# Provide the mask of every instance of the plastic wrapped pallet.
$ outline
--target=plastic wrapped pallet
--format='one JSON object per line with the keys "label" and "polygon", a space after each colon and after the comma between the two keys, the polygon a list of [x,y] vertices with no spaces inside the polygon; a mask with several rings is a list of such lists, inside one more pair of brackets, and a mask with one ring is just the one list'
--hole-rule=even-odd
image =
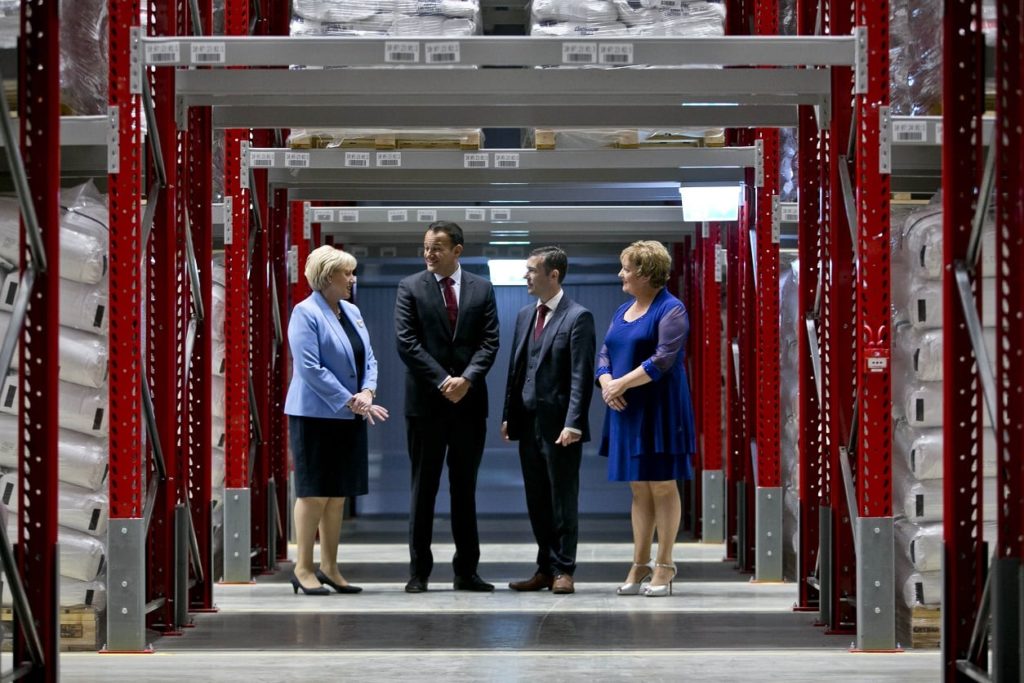
{"label": "plastic wrapped pallet", "polygon": [[224,377],[226,373],[226,347],[224,339],[214,337],[211,344],[212,352],[212,371],[216,376]]}
{"label": "plastic wrapped pallet", "polygon": [[[61,481],[93,490],[98,489],[106,482],[109,452],[107,443],[104,439],[96,438],[61,428],[58,432],[58,443],[59,477]],[[18,417],[0,412],[0,466],[15,470],[18,466],[17,448],[18,428]]]}
{"label": "plastic wrapped pallet", "polygon": [[[943,387],[941,382],[908,383],[897,389],[894,382],[894,394],[893,415],[899,417],[904,417],[910,426],[917,429],[943,426]],[[982,417],[984,426],[990,426],[990,418],[987,410],[982,410]]]}
{"label": "plastic wrapped pallet", "polygon": [[[94,536],[59,525],[57,530],[60,560],[59,567],[61,576],[76,579],[82,581],[92,581],[96,579],[104,567],[106,547],[102,540]],[[12,516],[7,523],[7,532],[10,539],[16,538],[17,528],[17,520]]]}
{"label": "plastic wrapped pallet", "polygon": [[450,37],[469,36],[481,33],[480,7],[478,0],[298,0],[291,5],[293,13],[289,33],[294,36],[323,36],[328,35],[351,36],[445,36]]}
{"label": "plastic wrapped pallet", "polygon": [[107,196],[99,192],[91,181],[61,191],[61,226],[95,239],[101,244],[104,251],[108,251],[109,239],[109,216]]}
{"label": "plastic wrapped pallet", "polygon": [[705,2],[643,2],[639,8],[626,0],[534,0],[531,9],[531,35],[564,37],[569,36],[659,36],[700,37],[724,35],[725,6],[719,3]]}
{"label": "plastic wrapped pallet", "polygon": [[916,605],[941,605],[942,591],[942,571],[930,571],[928,572],[913,572],[902,582],[902,596],[904,604],[908,607],[912,607]]}
{"label": "plastic wrapped pallet", "polygon": [[223,419],[225,415],[226,387],[226,383],[224,378],[217,376],[212,376],[210,388],[211,413],[214,417]]}
{"label": "plastic wrapped pallet", "polygon": [[340,148],[393,150],[398,149],[480,149],[482,145],[482,132],[480,128],[399,129],[374,128],[376,129],[293,129],[288,139],[289,147],[296,148],[336,149]]}
{"label": "plastic wrapped pallet", "polygon": [[223,342],[225,338],[224,328],[225,318],[225,303],[226,293],[224,287],[215,283],[212,287],[212,304],[211,327],[211,334],[214,340]]}
{"label": "plastic wrapped pallet", "polygon": [[795,202],[798,198],[798,189],[799,179],[798,175],[799,165],[799,159],[798,155],[799,143],[796,133],[796,129],[790,128],[782,128],[780,134],[779,176],[781,184],[779,200],[785,202]]}
{"label": "plastic wrapped pallet", "polygon": [[[911,288],[908,303],[904,315],[915,327],[924,329],[933,328],[941,328],[943,324],[943,312],[942,283],[940,279],[935,281],[918,281],[917,285]],[[995,278],[991,277],[981,278],[976,286],[980,286],[982,294],[982,301],[981,322],[983,327],[995,327]]]}
{"label": "plastic wrapped pallet", "polygon": [[[903,420],[899,420],[894,431],[894,454],[903,460],[909,474],[919,481],[930,480],[940,480],[943,475],[943,455],[944,437],[942,428],[915,429]],[[983,455],[983,477],[996,477],[996,458],[997,446],[993,430],[988,428],[983,430],[982,451]]]}
{"label": "plastic wrapped pallet", "polygon": [[[91,285],[60,279],[60,304],[59,325],[101,335],[106,335],[108,322],[107,317],[108,296],[106,281],[96,285]],[[20,284],[20,275],[15,271],[6,275],[0,288],[0,311],[12,311]]]}
{"label": "plastic wrapped pallet", "polygon": [[76,115],[89,115],[106,114],[108,103],[108,28],[106,0],[60,0],[60,17],[61,85],[63,103]]}
{"label": "plastic wrapped pallet", "polygon": [[[89,284],[96,284],[102,280],[106,272],[106,246],[93,237],[80,231],[72,230],[62,225],[60,231],[60,268],[61,278]],[[20,258],[20,213],[17,199],[0,196],[0,257],[13,264],[18,263]]]}
{"label": "plastic wrapped pallet", "polygon": [[[897,510],[909,520],[918,523],[942,521],[943,515],[943,479],[916,482],[908,477],[898,481],[894,480],[894,500],[903,507]],[[984,478],[982,495],[983,519],[995,519],[997,510],[996,497],[996,478]]]}
{"label": "plastic wrapped pallet", "polygon": [[[90,607],[102,611],[106,606],[106,586],[104,580],[88,581],[83,581],[65,576],[61,576],[59,580],[59,604],[60,608],[83,607]],[[11,596],[8,583],[3,581],[2,604],[6,607],[11,606]]]}
{"label": "plastic wrapped pallet", "polygon": [[211,422],[211,444],[216,448],[222,449],[225,448],[226,440],[226,426],[223,418],[213,415]]}
{"label": "plastic wrapped pallet", "polygon": [[[909,269],[911,276],[925,279],[940,280],[944,269],[942,249],[943,233],[942,205],[930,205],[909,216],[902,226],[902,244],[900,257]],[[979,267],[982,277],[991,278],[995,276],[995,231],[994,218],[990,216],[983,224],[981,250]]]}
{"label": "plastic wrapped pallet", "polygon": [[[907,368],[912,374],[914,379],[921,382],[937,382],[943,380],[943,357],[944,339],[943,330],[939,329],[920,330],[903,323],[897,324],[894,336],[894,367]],[[984,328],[982,331],[990,363],[995,361],[996,330],[992,328]]]}
{"label": "plastic wrapped pallet", "polygon": [[[943,522],[935,522],[920,524],[915,524],[903,519],[897,519],[895,527],[898,547],[906,550],[906,556],[912,565],[914,571],[922,573],[926,572],[941,571],[943,550],[942,546],[943,530]],[[986,521],[983,526],[983,536],[986,541],[995,541],[997,534],[997,526],[995,522]]]}
{"label": "plastic wrapped pallet", "polygon": [[[107,529],[109,506],[108,498],[105,491],[93,491],[61,482],[58,488],[58,517],[60,525],[75,530],[98,536],[105,534]],[[18,510],[20,501],[18,496],[19,478],[15,472],[0,473],[0,500],[13,512]]]}
{"label": "plastic wrapped pallet", "polygon": [[[96,437],[106,436],[107,424],[107,387],[93,388],[61,381],[58,388],[58,423],[60,427]],[[0,411],[12,415],[17,415],[18,409],[19,386],[16,375],[9,375],[5,380],[0,391]]]}
{"label": "plastic wrapped pallet", "polygon": [[[60,380],[95,388],[102,387],[107,379],[108,357],[105,341],[100,337],[70,328],[60,328],[58,341],[60,372]],[[11,314],[5,311],[0,311],[0,339],[6,334],[10,324]],[[20,354],[16,353],[12,359],[13,366],[17,366]]]}

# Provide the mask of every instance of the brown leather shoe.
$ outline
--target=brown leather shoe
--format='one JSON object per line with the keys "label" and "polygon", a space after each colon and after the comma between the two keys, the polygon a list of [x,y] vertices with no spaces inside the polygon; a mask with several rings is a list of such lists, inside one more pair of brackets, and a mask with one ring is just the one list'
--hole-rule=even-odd
{"label": "brown leather shoe", "polygon": [[574,581],[571,575],[563,573],[554,578],[552,589],[552,593],[559,594],[570,594],[574,593]]}
{"label": "brown leather shoe", "polygon": [[551,588],[553,583],[553,578],[538,571],[534,576],[527,580],[510,582],[509,588],[516,591],[524,592],[545,590]]}

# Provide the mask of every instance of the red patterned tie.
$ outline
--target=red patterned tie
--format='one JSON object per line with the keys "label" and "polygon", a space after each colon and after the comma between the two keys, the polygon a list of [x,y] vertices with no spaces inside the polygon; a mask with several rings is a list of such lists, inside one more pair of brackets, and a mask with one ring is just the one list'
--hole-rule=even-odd
{"label": "red patterned tie", "polygon": [[550,309],[546,305],[542,304],[537,308],[536,322],[534,332],[534,341],[537,341],[540,337],[543,331],[545,319]]}
{"label": "red patterned tie", "polygon": [[443,287],[443,293],[449,321],[452,333],[454,334],[458,315],[458,305],[454,290],[454,280],[450,277],[445,277],[440,280]]}

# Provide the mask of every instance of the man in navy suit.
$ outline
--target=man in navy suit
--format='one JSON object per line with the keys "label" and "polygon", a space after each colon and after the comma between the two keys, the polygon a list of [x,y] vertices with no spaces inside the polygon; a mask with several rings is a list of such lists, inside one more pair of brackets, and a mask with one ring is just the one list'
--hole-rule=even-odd
{"label": "man in navy suit", "polygon": [[425,592],[433,565],[431,547],[435,502],[443,466],[447,458],[451,503],[451,523],[456,552],[453,561],[455,590],[493,591],[493,585],[482,580],[477,573],[480,553],[475,500],[476,481],[486,436],[487,396],[485,377],[494,362],[499,344],[498,318],[493,286],[486,280],[461,269],[459,259],[464,247],[463,231],[456,223],[438,220],[429,226],[424,237],[425,270],[404,279],[398,286],[395,314],[398,353],[407,367],[405,406],[408,446],[412,467],[412,482],[410,530],[410,579],[404,589],[409,593]]}
{"label": "man in navy suit", "polygon": [[502,429],[504,439],[518,441],[529,516],[538,548],[536,573],[529,579],[508,584],[516,591],[550,590],[560,594],[574,593],[573,577],[578,537],[578,499],[582,444],[589,439],[589,407],[593,390],[595,343],[594,319],[590,311],[567,297],[561,287],[568,267],[567,253],[557,247],[544,247],[534,250],[527,261],[526,279],[528,292],[538,300],[522,308],[518,313],[508,371]]}

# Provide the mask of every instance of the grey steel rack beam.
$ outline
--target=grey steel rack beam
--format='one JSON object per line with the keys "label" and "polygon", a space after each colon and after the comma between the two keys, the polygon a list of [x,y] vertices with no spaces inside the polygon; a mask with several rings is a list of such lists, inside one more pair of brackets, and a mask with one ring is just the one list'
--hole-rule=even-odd
{"label": "grey steel rack beam", "polygon": [[[107,151],[109,124],[106,116],[61,116],[60,128],[61,160],[62,175],[69,177],[102,176],[107,175]],[[5,156],[2,139],[0,141],[0,156]]]}
{"label": "grey steel rack beam", "polygon": [[426,203],[476,203],[509,204],[542,203],[551,204],[575,202],[584,203],[617,204],[679,201],[679,182],[620,183],[608,182],[540,184],[536,183],[511,182],[502,184],[476,185],[455,185],[444,183],[425,183],[405,185],[353,185],[345,187],[301,187],[288,189],[289,200],[378,202],[419,204]]}
{"label": "grey steel rack beam", "polygon": [[[892,128],[890,136],[892,147],[892,190],[899,192],[918,192],[933,193],[938,190],[941,184],[941,151],[943,120],[941,116],[893,116],[892,121]],[[983,120],[982,138],[985,145],[989,145],[993,139],[995,119],[991,116],[986,116]]]}
{"label": "grey steel rack beam", "polygon": [[[337,66],[419,65],[424,66],[538,66],[600,64],[612,66],[638,65],[687,66],[856,66],[856,42],[852,36],[734,36],[695,38],[622,37],[608,38],[589,37],[573,38],[508,36],[383,38],[373,37],[217,37],[143,37],[138,48],[143,66],[198,66],[211,67],[246,66],[269,67],[298,65],[330,67]],[[433,63],[428,62],[428,50],[439,56]]]}

